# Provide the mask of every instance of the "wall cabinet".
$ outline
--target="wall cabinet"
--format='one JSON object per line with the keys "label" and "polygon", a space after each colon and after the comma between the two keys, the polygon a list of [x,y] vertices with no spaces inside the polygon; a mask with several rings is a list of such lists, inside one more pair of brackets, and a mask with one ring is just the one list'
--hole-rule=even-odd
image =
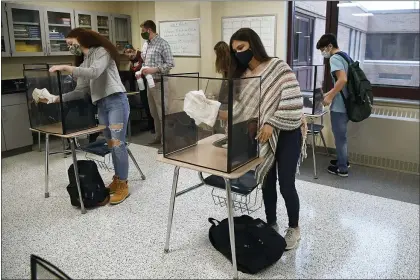
{"label": "wall cabinet", "polygon": [[131,25],[131,17],[127,15],[111,14],[99,12],[76,11],[72,9],[65,9],[50,7],[26,5],[11,3],[2,4],[2,56],[24,57],[37,56],[53,56],[70,55],[67,45],[65,41],[65,37],[70,30],[76,27],[80,27],[90,29],[96,31],[106,37],[116,45],[121,54],[125,45],[132,42]]}
{"label": "wall cabinet", "polygon": [[46,31],[47,51],[47,55],[70,55],[69,50],[66,42],[65,37],[71,30],[75,28],[74,19],[74,11],[67,9],[46,9],[44,12],[44,19]]}
{"label": "wall cabinet", "polygon": [[7,150],[12,150],[18,148],[29,146],[33,145],[33,138],[30,129],[29,117],[27,107],[25,93],[14,93],[12,94],[2,95],[2,112],[1,116],[2,128],[2,151]]}
{"label": "wall cabinet", "polygon": [[21,57],[30,56],[42,56],[46,55],[46,47],[43,9],[33,6],[14,4],[6,4],[6,7],[9,32],[11,49],[12,56],[17,56]]}
{"label": "wall cabinet", "polygon": [[114,37],[113,35],[113,41],[117,48],[120,53],[122,53],[125,46],[127,44],[132,42],[131,27],[131,17],[126,15],[112,15],[112,24]]}
{"label": "wall cabinet", "polygon": [[75,17],[76,27],[80,27],[96,31],[107,38],[111,41],[113,41],[112,17],[111,14],[103,13],[99,13],[84,11],[75,11]]}
{"label": "wall cabinet", "polygon": [[6,7],[4,3],[1,3],[1,49],[2,57],[10,57],[11,55],[10,48],[9,33],[6,12]]}

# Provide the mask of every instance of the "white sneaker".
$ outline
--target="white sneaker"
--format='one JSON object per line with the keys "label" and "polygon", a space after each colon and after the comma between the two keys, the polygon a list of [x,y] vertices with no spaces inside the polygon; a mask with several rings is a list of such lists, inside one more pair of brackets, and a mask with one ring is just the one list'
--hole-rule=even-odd
{"label": "white sneaker", "polygon": [[300,233],[300,228],[298,227],[296,228],[289,228],[286,230],[285,239],[287,246],[286,245],[286,250],[291,250],[297,247],[298,243],[298,242],[301,238]]}

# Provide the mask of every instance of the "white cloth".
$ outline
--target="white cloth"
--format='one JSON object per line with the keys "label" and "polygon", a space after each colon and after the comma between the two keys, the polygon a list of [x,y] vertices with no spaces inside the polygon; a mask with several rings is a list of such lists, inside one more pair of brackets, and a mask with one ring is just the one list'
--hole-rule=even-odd
{"label": "white cloth", "polygon": [[213,127],[217,119],[218,114],[221,103],[217,101],[213,100],[207,99],[203,91],[199,90],[200,91],[191,91],[186,94],[184,102],[184,110],[191,118],[195,120],[196,125],[203,123],[211,127]]}
{"label": "white cloth", "polygon": [[47,103],[47,104],[54,103],[56,102],[59,97],[60,96],[57,96],[50,94],[48,90],[44,88],[45,89],[41,89],[35,88],[32,94],[32,96],[36,103],[40,102],[39,101],[39,99],[44,99],[48,100]]}

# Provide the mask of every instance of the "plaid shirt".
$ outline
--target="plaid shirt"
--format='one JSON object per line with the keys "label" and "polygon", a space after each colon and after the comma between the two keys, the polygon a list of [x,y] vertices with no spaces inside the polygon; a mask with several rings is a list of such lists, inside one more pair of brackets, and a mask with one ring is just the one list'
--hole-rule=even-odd
{"label": "plaid shirt", "polygon": [[174,59],[171,51],[170,46],[167,41],[166,41],[158,35],[157,35],[147,44],[147,48],[145,48],[144,53],[145,58],[144,61],[144,65],[150,67],[156,67],[159,69],[159,73],[153,74],[153,78],[156,80],[160,80],[160,74],[168,74],[174,66]]}

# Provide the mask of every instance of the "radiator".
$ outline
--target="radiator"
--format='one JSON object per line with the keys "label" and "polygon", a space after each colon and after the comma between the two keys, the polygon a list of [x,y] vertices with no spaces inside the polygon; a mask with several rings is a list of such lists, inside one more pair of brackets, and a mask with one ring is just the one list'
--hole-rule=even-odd
{"label": "radiator", "polygon": [[348,141],[349,161],[357,164],[416,174],[420,174],[419,163],[419,108],[400,108],[375,105],[372,114],[370,118],[359,123],[349,123],[348,136]]}

